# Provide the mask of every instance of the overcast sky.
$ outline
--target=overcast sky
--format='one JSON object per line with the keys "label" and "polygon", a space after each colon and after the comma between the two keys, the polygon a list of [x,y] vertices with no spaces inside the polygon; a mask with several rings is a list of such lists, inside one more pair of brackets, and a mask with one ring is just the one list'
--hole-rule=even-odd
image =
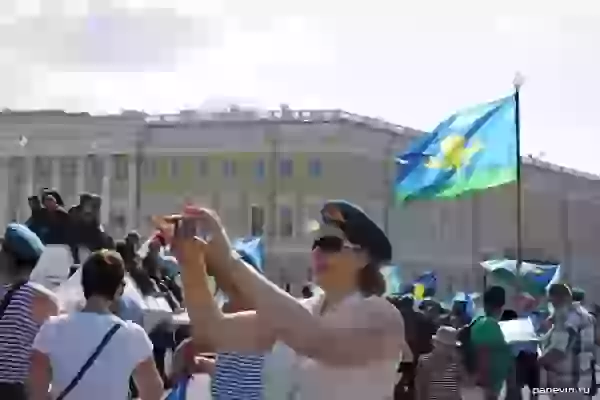
{"label": "overcast sky", "polygon": [[416,0],[305,0],[298,2],[275,0],[93,0],[1,0],[0,5],[0,107],[21,108],[60,108],[98,112],[140,108],[153,113],[197,106],[222,98],[233,99],[268,108],[285,102],[295,108],[342,108],[352,112],[382,117],[396,123],[427,130],[456,109],[510,93],[514,73],[519,70],[527,79],[522,91],[523,153],[540,154],[547,160],[600,174],[599,140],[600,46],[600,5],[597,0],[546,1]]}

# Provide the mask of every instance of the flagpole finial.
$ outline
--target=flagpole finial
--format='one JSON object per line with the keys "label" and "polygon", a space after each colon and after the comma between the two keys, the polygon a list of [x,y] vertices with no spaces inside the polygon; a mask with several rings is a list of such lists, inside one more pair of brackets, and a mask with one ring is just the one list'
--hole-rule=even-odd
{"label": "flagpole finial", "polygon": [[523,75],[519,72],[516,72],[513,81],[513,85],[516,89],[520,89],[523,84],[525,80]]}

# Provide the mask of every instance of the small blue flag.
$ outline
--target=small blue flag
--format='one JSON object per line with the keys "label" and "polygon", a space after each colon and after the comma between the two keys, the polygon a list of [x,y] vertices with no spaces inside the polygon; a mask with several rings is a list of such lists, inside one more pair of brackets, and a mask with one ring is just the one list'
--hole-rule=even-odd
{"label": "small blue flag", "polygon": [[247,238],[239,238],[233,242],[233,248],[244,260],[255,268],[259,272],[264,273],[264,245],[262,237],[249,237]]}
{"label": "small blue flag", "polygon": [[171,390],[165,399],[166,400],[186,400],[187,398],[187,387],[190,379],[189,377],[177,382],[177,383]]}
{"label": "small blue flag", "polygon": [[415,279],[410,283],[404,286],[400,294],[402,295],[409,294],[414,294],[416,287],[422,287],[422,293],[418,294],[424,298],[427,297],[433,297],[437,291],[437,274],[433,271],[428,271],[421,275]]}

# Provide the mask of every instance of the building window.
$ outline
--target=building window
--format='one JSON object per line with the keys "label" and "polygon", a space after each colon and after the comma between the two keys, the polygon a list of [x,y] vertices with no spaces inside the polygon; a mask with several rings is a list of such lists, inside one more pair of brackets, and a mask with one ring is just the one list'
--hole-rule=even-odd
{"label": "building window", "polygon": [[179,177],[180,173],[180,160],[178,157],[174,157],[170,159],[169,167],[170,177],[175,179]]}
{"label": "building window", "polygon": [[110,214],[110,223],[111,227],[113,227],[119,230],[124,230],[126,227],[127,220],[124,214],[125,213],[114,213],[114,212]]}
{"label": "building window", "polygon": [[312,177],[320,177],[322,173],[322,167],[321,160],[317,158],[316,158],[309,160],[308,168],[309,176]]}
{"label": "building window", "polygon": [[280,176],[285,177],[291,177],[293,174],[293,161],[290,159],[284,159],[280,161]]}
{"label": "building window", "polygon": [[156,178],[157,174],[157,160],[154,158],[146,157],[142,162],[143,175],[147,178],[152,179]]}
{"label": "building window", "polygon": [[236,175],[237,171],[237,165],[235,161],[231,160],[224,160],[223,163],[223,175],[227,177],[233,177]]}
{"label": "building window", "polygon": [[285,205],[281,205],[279,208],[279,233],[280,237],[293,237],[293,211],[291,206]]}
{"label": "building window", "polygon": [[256,163],[256,175],[259,180],[260,180],[264,179],[266,172],[265,163],[264,159],[258,159]]}
{"label": "building window", "polygon": [[128,180],[129,166],[129,161],[127,155],[119,154],[121,155],[113,155],[114,176],[115,181],[124,181]]}
{"label": "building window", "polygon": [[60,176],[67,178],[75,178],[77,171],[77,163],[75,158],[71,157],[65,157],[59,159]]}
{"label": "building window", "polygon": [[252,205],[250,211],[251,212],[250,219],[251,217],[250,226],[250,236],[263,236],[264,232],[265,212],[263,207],[258,205]]}
{"label": "building window", "polygon": [[94,155],[88,155],[86,158],[86,162],[85,166],[86,172],[86,179],[101,179],[103,175],[103,167],[102,162],[98,156]]}
{"label": "building window", "polygon": [[209,171],[209,165],[208,160],[204,157],[200,157],[198,160],[198,175],[202,177],[204,177],[208,175]]}

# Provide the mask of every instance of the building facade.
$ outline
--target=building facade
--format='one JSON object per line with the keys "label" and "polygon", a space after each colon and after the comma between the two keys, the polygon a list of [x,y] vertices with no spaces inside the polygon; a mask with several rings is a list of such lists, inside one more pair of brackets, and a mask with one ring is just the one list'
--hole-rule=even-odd
{"label": "building facade", "polygon": [[[218,113],[184,112],[150,118],[140,113],[103,116],[57,112],[5,112],[0,115],[0,178],[7,188],[0,200],[0,223],[28,218],[27,196],[44,187],[57,187],[68,204],[77,203],[77,193],[87,191],[103,194],[103,222],[116,238],[135,228],[148,234],[152,215],[177,211],[187,200],[216,208],[233,236],[264,235],[267,242],[267,274],[279,284],[293,283],[296,289],[309,278],[309,221],[317,218],[320,205],[328,198],[344,198],[359,204],[387,230],[394,245],[395,262],[401,265],[406,280],[424,270],[436,270],[442,279],[442,291],[479,288],[482,281],[481,271],[477,264],[482,258],[509,255],[516,247],[515,211],[516,198],[514,185],[508,185],[454,201],[412,203],[406,206],[393,206],[392,182],[396,173],[392,156],[404,148],[419,131],[336,110],[293,110],[283,107],[279,110],[267,112],[233,109]],[[568,276],[582,287],[600,281],[594,274],[594,263],[600,256],[593,242],[600,230],[600,184],[597,178],[563,170],[532,159],[524,159],[523,244],[525,257],[561,261]]]}

